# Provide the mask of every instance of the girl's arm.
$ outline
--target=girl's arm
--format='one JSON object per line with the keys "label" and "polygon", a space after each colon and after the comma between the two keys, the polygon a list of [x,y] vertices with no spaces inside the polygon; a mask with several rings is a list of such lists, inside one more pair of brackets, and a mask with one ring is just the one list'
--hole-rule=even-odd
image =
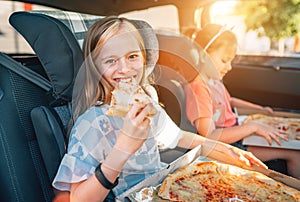
{"label": "girl's arm", "polygon": [[238,141],[254,133],[263,137],[268,141],[269,145],[273,144],[272,143],[272,138],[277,144],[281,145],[279,138],[280,140],[280,138],[286,140],[287,140],[285,136],[281,134],[279,130],[266,125],[261,124],[253,122],[249,122],[238,126],[234,126],[226,128],[222,128],[216,129],[216,128],[212,119],[208,118],[200,118],[195,121],[195,122],[197,129],[198,134],[199,134],[208,138],[223,142],[230,144]]}
{"label": "girl's arm", "polygon": [[252,109],[261,110],[263,112],[267,112],[268,114],[272,114],[273,112],[272,108],[268,107],[269,106],[264,107],[260,105],[247,101],[237,98],[231,97],[230,102],[230,103],[233,109],[235,107],[239,108]]}
{"label": "girl's arm", "polygon": [[191,149],[201,144],[201,148],[202,156],[225,163],[227,163],[241,167],[251,169],[251,165],[256,165],[260,166],[267,167],[265,164],[258,159],[250,152],[244,151],[240,149],[224,143],[206,138],[193,133],[188,132],[186,131],[182,131],[182,136],[177,145],[180,147]]}
{"label": "girl's arm", "polygon": [[[153,104],[148,104],[144,106],[138,104],[134,104],[124,119],[123,127],[120,131],[116,142],[113,148],[109,153],[104,160],[101,165],[101,169],[106,179],[112,183],[116,181],[124,165],[130,157],[133,154],[139,149],[148,137],[150,130],[150,121],[147,117],[149,113],[153,110]],[[71,184],[71,192],[70,196],[71,202],[94,201],[104,201],[104,200],[109,192],[98,180],[94,173],[91,177],[84,181],[79,182]]]}
{"label": "girl's arm", "polygon": [[[104,201],[106,197],[110,190],[106,189],[98,180],[94,173],[91,177],[84,181],[79,182],[71,184],[70,199],[71,202],[82,201],[88,201],[93,202],[100,201]],[[118,146],[115,146],[101,165],[101,169],[106,178],[111,182],[114,183],[119,175],[120,171],[128,159],[132,155],[129,153],[127,153],[118,148]],[[114,160],[118,158],[118,161]]]}

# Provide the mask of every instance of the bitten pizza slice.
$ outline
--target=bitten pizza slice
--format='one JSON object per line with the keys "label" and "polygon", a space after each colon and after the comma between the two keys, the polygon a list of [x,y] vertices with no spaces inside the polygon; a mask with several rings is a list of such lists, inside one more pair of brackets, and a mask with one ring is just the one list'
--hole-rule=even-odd
{"label": "bitten pizza slice", "polygon": [[[144,105],[145,105],[152,102],[151,98],[146,94],[142,87],[137,84],[135,80],[136,79],[129,78],[127,79],[121,79],[115,88],[112,92],[112,94],[110,106],[108,112],[107,110],[107,115],[112,116],[121,117],[125,117],[128,112],[134,103],[140,103]],[[149,116],[153,116],[158,112],[155,109],[150,112]]]}

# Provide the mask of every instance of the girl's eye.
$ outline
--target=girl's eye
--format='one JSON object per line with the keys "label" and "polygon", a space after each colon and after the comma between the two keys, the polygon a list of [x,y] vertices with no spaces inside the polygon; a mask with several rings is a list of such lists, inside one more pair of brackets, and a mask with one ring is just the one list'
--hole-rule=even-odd
{"label": "girl's eye", "polygon": [[133,60],[138,59],[140,55],[138,54],[130,54],[128,57],[129,60]]}
{"label": "girl's eye", "polygon": [[114,59],[109,59],[105,61],[105,64],[112,64],[116,63],[116,60]]}
{"label": "girl's eye", "polygon": [[222,60],[222,63],[226,64],[227,63],[230,61],[226,60]]}

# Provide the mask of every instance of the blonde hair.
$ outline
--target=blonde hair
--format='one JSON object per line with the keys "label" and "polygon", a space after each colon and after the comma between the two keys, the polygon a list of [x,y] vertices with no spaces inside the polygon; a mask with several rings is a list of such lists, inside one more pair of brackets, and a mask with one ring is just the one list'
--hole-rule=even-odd
{"label": "blonde hair", "polygon": [[[92,106],[97,105],[105,104],[110,102],[111,92],[113,88],[109,83],[102,75],[100,68],[96,66],[95,61],[101,50],[106,41],[112,37],[116,34],[122,29],[131,34],[136,38],[138,42],[143,55],[144,60],[145,62],[146,54],[144,44],[142,37],[139,32],[132,23],[128,20],[124,18],[120,18],[112,16],[100,20],[91,26],[87,33],[84,43],[83,51],[85,60],[83,65],[80,70],[76,78],[75,84],[74,86],[73,101],[72,105],[73,109],[73,122],[85,111]],[[146,82],[145,70],[146,66],[144,64],[144,74],[141,83]]]}

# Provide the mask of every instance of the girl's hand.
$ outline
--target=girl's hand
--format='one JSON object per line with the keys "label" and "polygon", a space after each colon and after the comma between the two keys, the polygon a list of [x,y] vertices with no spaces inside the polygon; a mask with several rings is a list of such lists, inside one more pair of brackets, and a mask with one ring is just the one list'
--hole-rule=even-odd
{"label": "girl's hand", "polygon": [[274,112],[272,108],[267,106],[266,107],[262,107],[262,111],[266,112],[268,114],[273,114]]}
{"label": "girl's hand", "polygon": [[288,141],[288,139],[286,135],[282,134],[282,130],[281,132],[280,130],[264,124],[262,124],[255,122],[249,122],[249,124],[253,124],[251,125],[255,128],[254,131],[256,134],[261,136],[265,138],[270,146],[272,145],[272,139],[279,145],[281,145],[280,139],[282,139],[286,141]]}
{"label": "girl's hand", "polygon": [[236,160],[235,164],[236,164],[240,167],[244,168],[248,168],[248,169],[252,167],[252,165],[255,165],[260,166],[266,168],[268,167],[264,164],[264,163],[254,156],[251,152],[245,151],[236,147],[232,147],[232,145],[228,150],[228,154],[235,158]]}
{"label": "girl's hand", "polygon": [[124,119],[124,123],[123,127],[120,132],[119,135],[116,145],[118,149],[124,151],[124,152],[133,154],[134,153],[138,150],[148,137],[149,136],[150,128],[150,122],[149,115],[152,110],[153,110],[154,106],[150,103],[146,105],[136,104],[135,103]]}
{"label": "girl's hand", "polygon": [[243,168],[252,170],[252,165],[254,165],[266,168],[268,167],[261,161],[252,154],[252,153],[224,143],[218,142],[213,143],[209,144],[209,142],[206,142],[206,144],[203,144],[203,153],[209,152],[208,153],[207,157],[211,159],[216,160],[222,163],[225,163],[237,166]]}

